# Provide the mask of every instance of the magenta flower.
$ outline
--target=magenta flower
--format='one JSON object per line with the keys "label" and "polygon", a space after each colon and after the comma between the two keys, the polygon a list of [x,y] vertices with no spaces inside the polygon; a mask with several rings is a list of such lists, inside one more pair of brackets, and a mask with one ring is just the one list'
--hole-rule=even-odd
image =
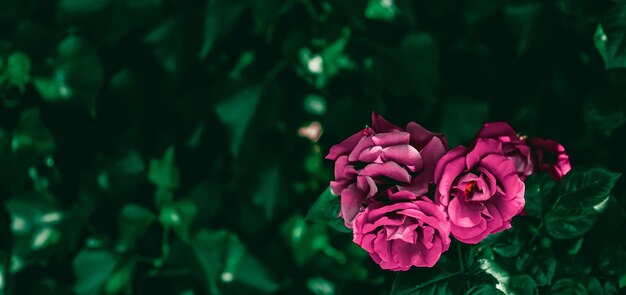
{"label": "magenta flower", "polygon": [[532,148],[537,161],[537,165],[539,169],[548,173],[556,180],[561,180],[563,176],[567,174],[571,170],[571,166],[568,155],[567,155],[563,146],[557,142],[552,140],[539,138],[532,138],[528,140]]}
{"label": "magenta flower", "polygon": [[400,191],[401,196],[396,196],[397,199],[407,199],[404,201],[388,205],[377,201],[370,203],[364,211],[355,218],[353,229],[353,241],[367,251],[375,262],[385,269],[400,271],[408,270],[411,266],[426,267],[432,267],[439,259],[442,253],[448,250],[450,243],[450,226],[447,220],[442,206],[435,205],[432,200],[425,197],[419,197],[407,191]]}
{"label": "magenta flower", "polygon": [[516,172],[514,162],[505,155],[502,148],[503,143],[496,140],[479,138],[472,149],[460,146],[451,150],[441,158],[436,168],[434,177],[437,188],[435,201],[445,207],[449,217],[451,232],[454,237],[463,242],[475,245],[488,235],[509,228],[511,219],[522,211],[525,204],[524,193],[524,184]]}
{"label": "magenta flower", "polygon": [[372,127],[367,127],[331,148],[326,158],[335,161],[335,180],[330,182],[333,194],[341,196],[341,208],[340,215],[344,218],[345,226],[351,228],[353,220],[358,213],[363,210],[364,206],[373,201],[375,196],[387,197],[389,188],[393,191],[406,189],[417,195],[422,195],[426,193],[432,180],[435,167],[437,162],[447,149],[447,142],[442,135],[433,133],[413,122],[409,123],[404,129],[392,124],[376,113],[372,113]]}
{"label": "magenta flower", "polygon": [[486,123],[478,133],[476,137],[479,138],[490,138],[501,142],[503,154],[513,161],[517,173],[520,178],[524,180],[533,173],[534,169],[533,160],[531,150],[527,143],[519,137],[514,130],[508,123],[502,122]]}

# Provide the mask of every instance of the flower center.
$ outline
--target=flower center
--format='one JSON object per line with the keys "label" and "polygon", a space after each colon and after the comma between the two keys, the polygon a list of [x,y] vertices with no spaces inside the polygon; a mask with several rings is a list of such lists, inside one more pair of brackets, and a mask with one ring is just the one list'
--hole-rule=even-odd
{"label": "flower center", "polygon": [[467,183],[465,188],[463,192],[465,200],[471,199],[471,197],[472,193],[480,191],[479,190],[479,189],[476,181],[472,180]]}

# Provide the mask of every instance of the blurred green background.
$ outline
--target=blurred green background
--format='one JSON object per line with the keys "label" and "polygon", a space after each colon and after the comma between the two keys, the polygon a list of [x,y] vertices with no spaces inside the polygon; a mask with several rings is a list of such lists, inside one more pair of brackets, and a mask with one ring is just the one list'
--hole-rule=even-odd
{"label": "blurred green background", "polygon": [[[468,141],[485,121],[506,120],[520,133],[556,139],[568,148],[573,166],[602,165],[615,172],[626,172],[625,129],[626,91],[626,8],[620,0],[468,0],[464,1],[350,0],[0,0],[0,271],[0,294],[359,294],[388,294],[395,274],[381,270],[361,249],[351,243],[351,236],[305,220],[306,212],[332,178],[332,164],[323,159],[329,147],[369,124],[372,109],[401,125],[413,120],[430,129],[445,132],[452,146]],[[626,273],[626,239],[624,234],[624,181],[618,183],[611,214],[592,229],[591,256],[607,251],[619,254],[611,267],[593,270],[599,277]]]}

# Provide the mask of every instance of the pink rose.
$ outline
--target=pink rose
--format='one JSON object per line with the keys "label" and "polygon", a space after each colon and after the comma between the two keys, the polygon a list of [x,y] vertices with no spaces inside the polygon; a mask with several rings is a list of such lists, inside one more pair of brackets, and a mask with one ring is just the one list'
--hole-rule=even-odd
{"label": "pink rose", "polygon": [[426,197],[419,197],[407,191],[399,191],[403,196],[398,198],[407,198],[407,200],[389,205],[379,202],[370,203],[365,210],[355,218],[353,228],[353,241],[367,251],[375,262],[379,264],[382,268],[397,271],[407,271],[411,266],[426,267],[432,267],[439,259],[442,253],[448,250],[451,241],[449,237],[450,231],[449,225],[442,207],[435,204]]}
{"label": "pink rose", "polygon": [[486,123],[477,134],[477,138],[490,138],[501,142],[504,155],[513,161],[517,173],[520,178],[524,180],[533,173],[534,168],[531,150],[530,148],[523,139],[519,137],[512,127],[508,123],[502,122]]}
{"label": "pink rose", "polygon": [[363,206],[373,201],[374,196],[384,198],[388,196],[387,189],[398,190],[406,189],[417,195],[422,195],[426,193],[432,180],[434,169],[438,160],[445,152],[447,148],[447,142],[442,135],[433,133],[413,122],[409,123],[404,129],[392,124],[376,113],[372,113],[372,127],[367,127],[338,144],[333,146],[326,158],[335,161],[335,180],[330,183],[333,194],[341,196],[341,209],[340,214],[344,220],[346,227],[351,228],[352,221],[359,212],[363,210]]}
{"label": "pink rose", "polygon": [[562,145],[555,141],[539,138],[532,138],[528,140],[532,148],[537,161],[537,165],[539,169],[548,173],[556,180],[561,180],[563,176],[567,174],[571,170],[571,166],[568,155],[566,154],[565,149]]}
{"label": "pink rose", "polygon": [[435,201],[445,206],[450,222],[451,232],[454,237],[463,242],[475,245],[488,235],[509,228],[511,219],[522,211],[525,204],[524,193],[524,183],[517,174],[513,161],[504,155],[502,148],[503,143],[497,140],[480,138],[472,149],[460,146],[451,150],[441,158],[436,168],[434,177],[437,188]]}

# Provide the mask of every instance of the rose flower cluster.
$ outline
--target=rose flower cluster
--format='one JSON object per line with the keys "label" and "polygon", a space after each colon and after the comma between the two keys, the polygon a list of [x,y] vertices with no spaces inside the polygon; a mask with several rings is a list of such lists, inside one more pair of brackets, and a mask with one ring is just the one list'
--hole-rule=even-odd
{"label": "rose flower cluster", "polygon": [[520,136],[505,122],[486,123],[469,146],[458,146],[450,150],[444,135],[431,132],[413,121],[404,128],[398,127],[373,112],[371,127],[367,127],[331,148],[326,158],[334,161],[334,179],[330,184],[332,193],[339,196],[341,204],[340,216],[353,232],[353,241],[367,251],[373,260],[384,269],[399,271],[408,270],[411,266],[432,267],[449,247],[451,242],[450,234],[462,243],[476,244],[490,234],[496,233],[511,227],[511,219],[522,212],[525,204],[524,193],[524,180],[530,175],[539,170],[547,172],[558,181],[571,169],[568,156],[562,145],[552,140]]}

